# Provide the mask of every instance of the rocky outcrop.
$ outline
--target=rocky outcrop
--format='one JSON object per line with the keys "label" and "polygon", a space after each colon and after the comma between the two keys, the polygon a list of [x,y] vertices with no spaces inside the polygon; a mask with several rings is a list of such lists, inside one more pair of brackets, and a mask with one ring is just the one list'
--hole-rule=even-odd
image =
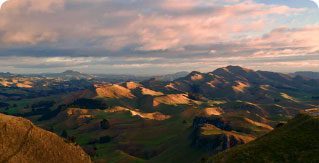
{"label": "rocky outcrop", "polygon": [[206,124],[210,124],[215,126],[220,129],[227,131],[230,131],[231,129],[231,127],[228,121],[221,117],[217,116],[213,116],[209,117],[195,117],[193,121],[193,128],[196,129],[201,127],[205,125]]}
{"label": "rocky outcrop", "polygon": [[237,145],[244,144],[254,139],[254,138],[248,135],[247,135],[232,131],[231,127],[227,121],[220,117],[214,117],[216,116],[212,117],[196,117],[193,122],[193,131],[191,136],[192,142],[192,146],[209,152],[213,154],[220,152]]}
{"label": "rocky outcrop", "polygon": [[[214,134],[206,135],[203,133],[197,133],[196,138],[192,141],[193,146],[203,149],[212,153],[217,153],[225,150],[232,147],[237,146],[235,145],[245,144],[245,141],[234,134],[225,132],[222,132]],[[204,132],[203,129],[201,129],[201,132]]]}
{"label": "rocky outcrop", "polygon": [[70,143],[66,143],[62,138],[53,133],[46,131],[35,126],[28,120],[21,118],[0,114],[0,162],[6,162],[13,163],[17,162],[26,163],[31,162],[36,163],[40,163],[44,162],[49,163],[63,162],[74,163],[87,163],[91,162],[90,158],[80,147]]}
{"label": "rocky outcrop", "polygon": [[236,147],[216,155],[208,159],[206,162],[212,163],[225,163],[258,162],[319,162],[318,151],[319,138],[319,121],[318,117],[313,117],[306,114],[301,114],[290,120],[285,124],[281,124],[279,128],[275,128],[274,130],[252,142],[246,144],[239,147]]}

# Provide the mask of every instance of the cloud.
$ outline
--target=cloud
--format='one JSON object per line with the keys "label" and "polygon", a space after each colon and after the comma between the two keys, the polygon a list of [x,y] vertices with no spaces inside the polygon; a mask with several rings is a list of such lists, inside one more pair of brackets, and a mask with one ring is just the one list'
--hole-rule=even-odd
{"label": "cloud", "polygon": [[[276,28],[282,24],[281,20],[302,12],[305,10],[288,7],[284,5],[275,5],[258,3],[251,0],[228,0],[224,1],[210,0],[186,0],[182,2],[178,0],[134,0],[130,1],[124,0],[45,0],[9,0],[0,11],[0,56],[2,60],[0,68],[17,71],[17,68],[22,68],[36,69],[41,67],[45,69],[90,67],[90,71],[107,68],[112,71],[122,70],[126,68],[134,70],[152,67],[164,67],[175,69],[187,69],[190,64],[195,68],[202,70],[201,66],[212,67],[206,65],[211,64],[220,65],[222,60],[227,60],[222,64],[240,63],[235,61],[239,58],[242,64],[247,57],[253,62],[252,57],[264,59],[268,58],[267,62],[276,62],[276,57],[294,57],[318,52],[318,39],[312,36],[318,35],[318,26],[309,26],[297,28]],[[21,58],[13,64],[15,58]]]}
{"label": "cloud", "polygon": [[111,51],[121,50],[129,47],[138,50],[163,50],[175,48],[180,48],[192,42],[194,44],[199,44],[224,41],[247,32],[263,30],[266,26],[267,16],[272,15],[283,15],[297,12],[297,9],[293,9],[285,6],[280,6],[259,4],[251,1],[245,1],[228,5],[221,5],[213,1],[203,1],[187,0],[181,4],[179,0],[172,0],[156,1],[152,4],[150,0],[126,1],[103,1],[97,0],[89,1],[39,0],[10,0],[3,8],[0,13],[0,38],[2,46],[15,48],[16,44],[24,46],[37,45],[40,47],[51,45],[56,48],[65,49],[82,49],[88,47],[92,49],[103,49]]}
{"label": "cloud", "polygon": [[263,56],[298,55],[302,55],[314,53],[318,53],[319,49],[319,44],[318,46],[319,38],[317,37],[313,37],[319,35],[319,25],[314,25],[310,26],[306,26],[302,28],[286,28],[288,27],[278,28],[273,30],[269,33],[259,38],[247,40],[249,46],[260,50],[254,54],[256,56]]}
{"label": "cloud", "polygon": [[317,0],[310,0],[312,1],[316,4],[319,9],[319,1]]}
{"label": "cloud", "polygon": [[8,0],[0,0],[0,10],[2,6],[2,5]]}

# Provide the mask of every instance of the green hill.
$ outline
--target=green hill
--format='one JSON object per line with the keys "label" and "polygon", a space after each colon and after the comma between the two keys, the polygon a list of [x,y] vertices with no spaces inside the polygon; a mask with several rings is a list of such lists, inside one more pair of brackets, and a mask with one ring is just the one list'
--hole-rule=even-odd
{"label": "green hill", "polygon": [[266,135],[250,143],[243,145],[235,147],[219,154],[209,159],[208,158],[208,162],[245,162],[245,163],[250,162],[318,162],[319,160],[319,117],[313,117],[304,114],[300,114],[295,118],[291,120],[283,126],[278,128]]}

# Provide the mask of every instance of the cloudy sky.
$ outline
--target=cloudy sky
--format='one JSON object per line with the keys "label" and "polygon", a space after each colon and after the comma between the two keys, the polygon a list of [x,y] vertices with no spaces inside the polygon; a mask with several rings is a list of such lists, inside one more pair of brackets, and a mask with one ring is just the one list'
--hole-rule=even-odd
{"label": "cloudy sky", "polygon": [[308,70],[319,71],[319,10],[314,2],[307,0],[168,0],[9,0],[0,8],[0,71],[4,72],[8,71],[18,73],[58,72],[70,69],[91,73],[146,74],[161,74],[175,72],[183,70],[189,71],[196,70],[206,72],[211,71],[218,67],[230,65],[239,65],[254,69],[287,72],[302,70]]}

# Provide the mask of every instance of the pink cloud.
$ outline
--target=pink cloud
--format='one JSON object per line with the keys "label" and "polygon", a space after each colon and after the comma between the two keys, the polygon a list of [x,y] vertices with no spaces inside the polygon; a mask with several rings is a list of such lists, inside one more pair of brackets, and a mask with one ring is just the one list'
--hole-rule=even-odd
{"label": "pink cloud", "polygon": [[165,0],[161,3],[161,7],[166,8],[164,9],[177,10],[189,10],[197,6],[198,5],[198,1],[192,0],[183,0],[182,2],[179,0]]}
{"label": "pink cloud", "polygon": [[[226,42],[232,39],[238,35],[242,35],[246,33],[255,32],[259,32],[266,28],[266,23],[268,15],[285,15],[301,11],[298,9],[293,9],[286,6],[281,6],[260,4],[250,1],[246,1],[238,4],[225,6],[214,6],[211,11],[206,12],[202,14],[198,14],[182,16],[154,15],[143,16],[141,27],[144,32],[147,28],[147,35],[143,32],[139,36],[142,44],[142,48],[146,50],[160,50],[174,48],[178,48],[190,44],[203,44],[219,42]],[[188,11],[193,4],[194,9],[199,5],[193,1],[186,1]],[[178,4],[175,0],[170,3]],[[181,10],[185,10],[184,6]]]}
{"label": "pink cloud", "polygon": [[16,32],[7,33],[3,36],[1,41],[4,43],[8,44],[12,43],[23,44],[29,44],[33,45],[38,43],[41,42],[52,42],[57,41],[57,35],[56,33],[46,32],[37,33],[36,31],[30,31],[26,32],[22,31],[20,32],[16,31]]}
{"label": "pink cloud", "polygon": [[22,0],[24,1],[18,0],[9,0],[11,1],[7,1],[2,8],[1,14],[13,14],[33,12],[47,12],[51,13],[55,11],[55,10],[62,9],[64,6],[64,0]]}
{"label": "pink cloud", "polygon": [[259,50],[253,55],[258,56],[270,56],[270,57],[286,55],[301,55],[314,53],[319,51],[319,37],[315,37],[319,35],[319,25],[314,25],[312,26],[308,26],[301,28],[296,28],[292,29],[288,28],[281,28],[275,29],[269,33],[263,36],[258,38],[247,40],[246,41],[249,47]]}
{"label": "pink cloud", "polygon": [[139,2],[144,6],[140,8],[125,6],[116,1],[108,1],[94,0],[89,3],[86,1],[81,1],[77,2],[78,8],[73,9],[64,7],[66,3],[73,4],[73,2],[62,0],[10,0],[3,8],[0,13],[0,41],[8,46],[15,46],[15,44],[36,45],[37,43],[66,41],[71,47],[67,44],[63,43],[64,48],[74,48],[76,42],[83,41],[85,45],[94,43],[91,47],[115,51],[133,45],[139,50],[154,50],[183,49],[184,46],[191,45],[211,44],[221,42],[227,42],[235,40],[240,36],[248,35],[253,32],[262,32],[268,25],[269,15],[285,15],[299,12],[299,10],[284,6],[260,4],[249,0],[242,1],[230,0],[227,5],[222,4],[215,0],[211,1],[199,0],[186,0],[182,2],[178,0],[171,0],[157,1],[153,3]]}

